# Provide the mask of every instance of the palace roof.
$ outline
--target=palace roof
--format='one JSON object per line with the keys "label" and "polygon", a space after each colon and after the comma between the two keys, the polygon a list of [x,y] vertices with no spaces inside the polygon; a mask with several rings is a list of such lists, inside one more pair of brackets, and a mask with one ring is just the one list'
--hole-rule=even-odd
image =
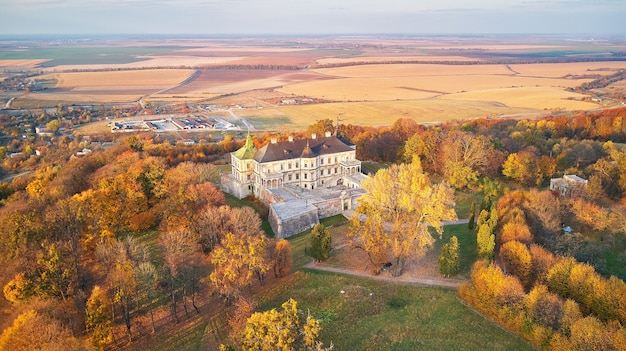
{"label": "palace roof", "polygon": [[268,144],[259,149],[254,155],[254,160],[261,163],[301,158],[310,158],[354,150],[350,146],[345,143],[335,136],[320,137],[308,139],[274,142]]}

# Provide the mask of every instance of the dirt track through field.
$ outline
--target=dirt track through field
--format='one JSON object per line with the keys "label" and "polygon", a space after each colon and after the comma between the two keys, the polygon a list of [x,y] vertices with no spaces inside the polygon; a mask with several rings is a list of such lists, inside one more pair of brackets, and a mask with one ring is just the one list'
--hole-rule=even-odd
{"label": "dirt track through field", "polygon": [[374,280],[391,282],[398,284],[406,284],[430,286],[450,288],[456,289],[468,281],[452,278],[424,277],[417,277],[406,274],[404,274],[398,277],[394,277],[388,272],[384,272],[378,275],[373,275],[366,272],[349,269],[341,267],[333,266],[323,263],[310,262],[303,267],[308,269],[331,272],[362,277]]}

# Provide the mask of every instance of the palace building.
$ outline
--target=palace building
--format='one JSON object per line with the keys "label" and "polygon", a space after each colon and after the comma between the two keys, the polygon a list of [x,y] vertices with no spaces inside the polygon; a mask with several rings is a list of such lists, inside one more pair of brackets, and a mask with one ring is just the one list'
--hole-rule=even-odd
{"label": "palace building", "polygon": [[[273,140],[258,150],[254,145],[251,136],[247,136],[245,145],[231,154],[232,172],[222,176],[222,189],[239,198],[253,194],[270,207],[270,224],[273,210],[274,215],[280,217],[281,208],[293,215],[293,209],[301,207],[312,213],[316,207],[318,214],[315,220],[339,213],[344,209],[353,208],[357,198],[361,195],[360,182],[365,176],[361,172],[361,161],[357,160],[355,146],[327,132],[324,137],[318,137],[314,134],[308,139],[295,140],[291,137],[284,141]],[[278,237],[284,236],[277,232],[279,228],[273,228]],[[334,203],[330,207],[337,209],[331,211],[326,204]],[[333,203],[333,199],[339,202]]]}

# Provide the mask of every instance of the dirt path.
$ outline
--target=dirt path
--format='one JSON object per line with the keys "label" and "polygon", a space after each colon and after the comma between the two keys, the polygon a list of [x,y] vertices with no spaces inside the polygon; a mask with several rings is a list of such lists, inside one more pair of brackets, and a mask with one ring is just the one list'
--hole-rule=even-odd
{"label": "dirt path", "polygon": [[[368,262],[366,255],[360,250],[351,248],[343,234],[333,238],[333,249],[334,253],[328,261],[315,263],[311,262],[301,267],[309,269],[333,272],[337,273],[357,276],[375,280],[386,281],[399,284],[408,284],[452,288],[456,289],[469,280],[463,276],[456,276],[452,278],[443,278],[439,272],[437,262],[439,254],[433,250],[429,250],[424,257],[417,260],[409,260],[406,265],[401,276],[397,277],[393,277],[390,272],[383,272],[378,275],[372,275],[372,268]],[[464,224],[468,223],[468,219],[460,219],[452,221],[444,221],[443,226],[449,225]],[[343,215],[349,218],[355,213],[351,210],[347,210]]]}
{"label": "dirt path", "polygon": [[423,277],[417,277],[406,273],[398,277],[392,277],[389,272],[384,272],[378,275],[373,275],[366,272],[341,267],[333,266],[323,263],[310,262],[302,267],[309,269],[333,272],[367,278],[373,280],[386,281],[401,284],[410,284],[441,287],[452,288],[457,289],[467,281],[453,278]]}

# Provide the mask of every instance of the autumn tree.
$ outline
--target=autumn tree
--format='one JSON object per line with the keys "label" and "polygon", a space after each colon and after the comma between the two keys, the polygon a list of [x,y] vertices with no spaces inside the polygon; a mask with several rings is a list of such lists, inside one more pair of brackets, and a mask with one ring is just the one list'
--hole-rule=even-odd
{"label": "autumn tree", "polygon": [[247,321],[246,326],[242,334],[241,351],[253,350],[264,351],[320,351],[332,349],[332,345],[328,348],[324,348],[319,336],[321,329],[320,321],[308,315],[303,317],[302,312],[298,310],[296,301],[290,299],[282,304],[282,310],[273,309],[265,312],[258,312],[253,314]]}
{"label": "autumn tree", "polygon": [[332,239],[330,231],[323,225],[318,223],[314,227],[311,233],[310,240],[310,256],[314,258],[315,261],[324,261],[329,258],[332,247]]}
{"label": "autumn tree", "polygon": [[414,156],[421,156],[424,154],[425,146],[424,141],[418,132],[413,135],[407,139],[404,145],[403,154],[403,162],[411,162]]}
{"label": "autumn tree", "polygon": [[243,236],[237,237],[231,233],[227,233],[219,246],[215,248],[211,254],[211,262],[215,267],[209,278],[216,292],[225,298],[227,302],[231,301],[240,296],[242,289],[250,285],[256,275],[262,283],[262,277],[270,268],[270,264],[267,253],[268,239],[262,234],[250,237]]}
{"label": "autumn tree", "polygon": [[46,128],[54,133],[55,133],[59,130],[60,126],[60,123],[58,119],[53,119],[55,120],[52,120],[46,124]]}
{"label": "autumn tree", "polygon": [[460,247],[456,236],[451,236],[449,243],[444,244],[441,250],[441,253],[438,260],[439,268],[439,272],[446,277],[448,277],[457,273],[459,269]]}
{"label": "autumn tree", "polygon": [[533,242],[533,237],[529,227],[524,221],[513,221],[507,223],[503,225],[501,230],[498,236],[500,244],[515,240],[521,242],[525,244],[529,244]]}
{"label": "autumn tree", "polygon": [[291,246],[287,240],[283,239],[276,241],[274,248],[272,252],[272,265],[275,277],[282,277],[290,272],[293,261]]}
{"label": "autumn tree", "polygon": [[518,241],[512,240],[504,243],[499,250],[499,256],[502,264],[506,271],[518,277],[523,284],[527,287],[531,286],[532,261],[530,253],[526,246]]}
{"label": "autumn tree", "polygon": [[557,294],[551,293],[545,285],[537,284],[539,285],[534,286],[526,297],[526,304],[532,318],[536,322],[540,324],[551,328],[558,331],[564,314],[563,309],[563,301]]}
{"label": "autumn tree", "polygon": [[151,321],[152,333],[156,332],[156,328],[154,318],[154,301],[156,294],[154,290],[158,283],[160,278],[159,272],[155,266],[150,262],[140,262],[136,269],[138,286],[140,294],[144,297],[148,304]]}
{"label": "autumn tree", "polygon": [[470,207],[470,213],[468,221],[468,229],[470,230],[474,230],[475,226],[476,212],[475,206],[475,202],[472,201]]}
{"label": "autumn tree", "polygon": [[561,201],[549,191],[539,191],[536,189],[531,189],[526,197],[524,207],[529,218],[534,232],[544,234],[544,233],[553,234],[561,230],[562,222],[560,210],[561,205]]}
{"label": "autumn tree", "polygon": [[234,343],[241,344],[241,338],[245,329],[248,320],[254,312],[257,305],[254,300],[246,298],[239,298],[233,305],[228,321],[228,326],[230,327],[229,334],[230,338],[236,342]]}
{"label": "autumn tree", "polygon": [[532,263],[532,281],[536,284],[547,284],[548,273],[552,267],[557,263],[557,259],[553,254],[542,247],[536,244],[532,244],[529,249],[531,255]]}
{"label": "autumn tree", "polygon": [[467,132],[457,130],[448,132],[448,133],[442,142],[440,151],[442,163],[442,173],[452,186],[459,188],[463,188],[475,185],[479,175],[488,175],[492,173],[490,160],[498,157],[499,152],[495,149],[494,144],[490,141],[488,137]]}
{"label": "autumn tree", "polygon": [[111,303],[105,290],[96,285],[93,289],[91,295],[87,301],[86,306],[86,326],[89,331],[91,331],[91,340],[94,347],[99,350],[103,349],[106,344],[112,341],[112,324],[110,315],[111,307]]}
{"label": "autumn tree", "polygon": [[39,295],[56,296],[66,299],[72,292],[73,285],[72,280],[71,266],[66,258],[69,252],[55,243],[47,245],[43,245],[42,250],[38,256],[37,263],[39,267],[38,274],[36,281],[36,290]]}
{"label": "autumn tree", "polygon": [[[380,254],[388,250],[387,260],[393,263],[393,276],[400,276],[407,260],[422,257],[434,241],[429,231],[429,226],[441,235],[443,230],[442,220],[456,220],[453,191],[445,184],[433,185],[423,172],[420,160],[416,157],[410,165],[393,165],[389,168],[379,170],[375,176],[364,180],[362,185],[366,192],[360,200],[352,221],[353,229],[350,235],[355,245],[369,253],[374,253],[377,260],[384,258]],[[373,261],[376,267],[387,261]],[[361,222],[361,216],[366,218]]]}
{"label": "autumn tree", "polygon": [[483,194],[483,198],[481,202],[479,210],[487,210],[491,209],[492,205],[496,203],[501,196],[505,193],[506,187],[496,179],[488,178],[485,177],[480,180],[479,185],[481,190]]}
{"label": "autumn tree", "polygon": [[334,121],[330,119],[320,119],[322,120],[318,120],[313,124],[309,125],[307,128],[307,132],[310,134],[314,133],[318,135],[319,136],[324,136],[326,132],[334,132],[336,127],[333,125]]}
{"label": "autumn tree", "polygon": [[478,257],[493,260],[495,245],[495,232],[498,219],[495,207],[492,207],[491,211],[483,210],[480,212],[477,223],[477,253]]}
{"label": "autumn tree", "polygon": [[263,234],[260,229],[261,225],[261,220],[256,212],[251,207],[233,208],[225,205],[217,207],[208,205],[201,210],[199,214],[195,217],[195,221],[189,224],[190,229],[197,237],[202,250],[206,254],[210,253],[221,241],[226,233],[230,232],[237,236],[254,236]]}
{"label": "autumn tree", "polygon": [[86,351],[87,349],[80,340],[73,336],[71,330],[58,319],[52,317],[44,311],[31,309],[18,315],[11,325],[0,334],[0,351],[29,350],[51,350]]}
{"label": "autumn tree", "polygon": [[169,230],[162,233],[160,237],[161,247],[163,248],[169,286],[173,314],[176,321],[178,321],[177,308],[177,292],[180,287],[182,291],[182,301],[186,314],[188,313],[186,303],[187,291],[187,284],[196,278],[193,276],[190,277],[186,276],[187,270],[194,264],[193,260],[196,250],[196,243],[188,230],[182,228],[175,230]]}
{"label": "autumn tree", "polygon": [[536,167],[538,160],[537,156],[534,153],[526,151],[522,151],[518,153],[513,153],[508,156],[502,167],[502,174],[507,177],[527,185],[533,184]]}

